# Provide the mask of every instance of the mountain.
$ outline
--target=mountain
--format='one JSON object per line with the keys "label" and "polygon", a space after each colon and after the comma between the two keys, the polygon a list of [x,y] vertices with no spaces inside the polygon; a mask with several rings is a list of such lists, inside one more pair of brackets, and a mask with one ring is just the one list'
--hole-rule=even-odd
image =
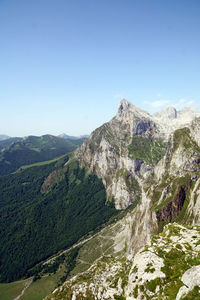
{"label": "mountain", "polygon": [[0,141],[7,140],[5,139],[11,138],[9,136],[5,135],[0,135]]}
{"label": "mountain", "polygon": [[1,148],[0,157],[0,175],[5,175],[16,171],[20,167],[24,165],[28,165],[33,163],[38,162],[49,160],[62,155],[68,152],[71,152],[83,142],[83,139],[74,141],[57,137],[50,135],[44,135],[40,137],[34,136],[30,136],[23,138],[11,138],[4,141],[0,142],[0,150]]}
{"label": "mountain", "polygon": [[23,139],[19,137],[12,137],[4,140],[0,140],[0,150],[1,150],[9,146],[15,142],[17,142]]}
{"label": "mountain", "polygon": [[196,118],[200,117],[200,112],[199,112],[193,108],[187,107],[186,107],[180,111],[178,111],[174,108],[172,107],[168,107],[154,114],[153,117],[154,117],[156,122],[160,123],[160,126],[162,126],[162,130],[166,130],[164,129],[166,126],[167,132],[171,134],[173,132],[177,129],[182,127],[189,126],[192,121]]}
{"label": "mountain", "polygon": [[[38,300],[50,294],[46,299],[125,299],[129,300],[140,299],[146,300],[151,299],[199,299],[199,288],[200,284],[198,275],[200,262],[199,250],[200,232],[200,193],[200,120],[199,113],[191,109],[177,111],[173,108],[168,108],[152,116],[124,99],[120,103],[116,116],[92,132],[89,138],[71,154],[46,165],[32,167],[4,177],[0,183],[1,199],[2,232],[0,250],[3,264],[0,270],[1,281],[8,281],[27,276],[34,280],[24,294],[23,299],[29,299],[32,294],[37,294]],[[47,292],[41,292],[40,285]]]}
{"label": "mountain", "polygon": [[85,139],[86,139],[90,136],[88,135],[74,136],[70,136],[64,133],[57,136],[59,137],[72,140]]}
{"label": "mountain", "polygon": [[178,116],[177,110],[173,107],[168,107],[154,114],[154,118],[155,117],[162,122],[164,121],[165,122],[169,122],[169,121],[177,119],[177,114]]}
{"label": "mountain", "polygon": [[[165,225],[171,222],[178,222],[185,225],[190,225],[193,234],[200,224],[199,214],[200,162],[200,122],[199,113],[192,110],[185,110],[178,112],[171,108],[152,116],[123,99],[120,103],[117,115],[110,121],[94,131],[86,142],[75,151],[75,157],[92,172],[96,173],[102,180],[106,190],[108,199],[113,198],[117,209],[124,209],[129,206],[135,204],[135,208],[118,223],[110,228],[112,235],[114,249],[118,246],[119,253],[114,250],[108,253],[112,257],[100,257],[88,270],[67,282],[51,296],[51,299],[68,299],[81,297],[85,299],[157,299],[158,290],[160,299],[175,299],[182,284],[182,276],[188,271],[200,263],[199,255],[190,244],[190,240],[183,236],[183,241],[190,249],[190,255],[183,268],[182,263],[185,256],[181,258],[179,266],[174,270],[180,252],[171,253],[171,257],[164,253],[154,257],[149,254],[149,258],[143,264],[143,249],[154,243],[157,250],[162,243],[160,239],[151,238],[158,232],[162,232]],[[186,291],[193,294],[197,293],[194,280],[193,286]],[[179,241],[179,230],[175,228],[174,231]],[[194,234],[196,238],[194,246],[198,244],[199,236]],[[166,267],[161,262],[163,257],[167,263]],[[134,265],[134,259],[138,259],[138,266]],[[151,274],[141,277],[144,272]],[[135,280],[131,274],[135,272]],[[118,226],[116,231],[114,226]],[[194,262],[191,257],[195,257]]]}

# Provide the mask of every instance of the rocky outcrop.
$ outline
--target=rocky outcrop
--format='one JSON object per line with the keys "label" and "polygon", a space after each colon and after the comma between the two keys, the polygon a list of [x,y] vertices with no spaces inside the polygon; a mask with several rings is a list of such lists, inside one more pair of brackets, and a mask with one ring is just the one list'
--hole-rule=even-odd
{"label": "rocky outcrop", "polygon": [[200,265],[196,266],[194,266],[185,272],[182,277],[181,280],[184,285],[180,288],[176,298],[176,300],[180,300],[181,299],[185,296],[196,287],[198,287],[197,292],[199,292],[200,282]]}
{"label": "rocky outcrop", "polygon": [[55,300],[60,299],[71,299],[75,300],[82,299],[93,299],[97,300],[112,299],[143,300],[152,299],[163,299],[168,300],[173,299],[180,300],[181,296],[188,293],[196,286],[200,286],[199,277],[199,255],[200,247],[199,243],[200,237],[200,227],[189,228],[174,223],[166,226],[162,234],[156,236],[143,248],[133,257],[116,258],[111,256],[106,256],[102,257],[95,262],[86,273],[82,273],[63,284],[62,287],[56,289],[47,299]]}

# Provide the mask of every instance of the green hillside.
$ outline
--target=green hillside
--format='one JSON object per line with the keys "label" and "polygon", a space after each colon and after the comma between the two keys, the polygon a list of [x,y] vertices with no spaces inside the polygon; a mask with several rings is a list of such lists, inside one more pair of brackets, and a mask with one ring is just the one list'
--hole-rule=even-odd
{"label": "green hillside", "polygon": [[66,153],[71,152],[77,148],[85,139],[74,140],[76,141],[61,138],[50,135],[43,135],[45,136],[38,137],[34,136],[30,136],[24,139],[15,140],[15,138],[4,141],[0,143],[0,149],[4,148],[0,153],[0,175],[6,175],[14,172],[21,166],[43,161],[50,160],[54,158],[62,155]]}
{"label": "green hillside", "polygon": [[71,158],[67,166],[64,166],[70,157],[66,156],[58,160],[49,164],[27,168],[16,173],[6,176],[0,177],[0,255],[1,259],[0,272],[0,282],[7,282],[16,280],[24,276],[34,275],[28,270],[41,261],[60,250],[70,246],[87,233],[104,223],[113,215],[118,213],[112,205],[105,205],[106,201],[106,193],[101,180],[94,175],[88,173],[86,169],[79,167],[78,162]]}
{"label": "green hillside", "polygon": [[9,138],[5,140],[0,140],[0,150],[9,146],[15,142],[22,140],[22,138],[18,137],[11,137],[13,138]]}

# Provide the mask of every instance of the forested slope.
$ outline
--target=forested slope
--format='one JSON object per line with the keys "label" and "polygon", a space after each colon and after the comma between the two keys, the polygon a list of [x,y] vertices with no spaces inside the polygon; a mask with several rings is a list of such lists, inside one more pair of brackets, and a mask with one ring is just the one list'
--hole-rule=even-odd
{"label": "forested slope", "polygon": [[0,142],[0,175],[6,175],[16,171],[21,166],[38,162],[49,160],[67,153],[71,152],[77,148],[84,140],[84,139],[71,140],[53,136],[51,135],[44,135],[40,137],[34,136],[29,136],[23,139],[13,138]]}
{"label": "forested slope", "polygon": [[0,275],[0,282],[6,282],[15,280],[31,274],[27,271],[37,263],[60,250],[70,246],[74,243],[81,237],[105,222],[113,215],[117,212],[112,205],[105,205],[106,201],[106,192],[101,180],[96,177],[96,175],[88,173],[85,168],[80,168],[78,162],[71,158],[66,167],[65,165],[69,157],[67,156],[60,160],[43,166],[31,167],[17,173],[7,176],[0,177],[0,225],[1,229],[0,238],[0,254],[1,258]]}

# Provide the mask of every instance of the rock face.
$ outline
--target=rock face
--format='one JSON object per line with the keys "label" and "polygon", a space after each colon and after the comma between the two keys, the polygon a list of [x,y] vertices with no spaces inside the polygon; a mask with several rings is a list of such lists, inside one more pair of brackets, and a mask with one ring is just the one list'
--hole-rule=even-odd
{"label": "rock face", "polygon": [[[180,143],[178,135],[182,136],[182,132],[177,132],[175,138],[173,135],[175,130],[183,127],[200,115],[197,111],[189,109],[177,112],[175,108],[170,107],[152,116],[145,112],[124,99],[120,102],[117,114],[111,121],[103,125],[94,131],[89,138],[75,153],[76,157],[93,172],[95,172],[103,180],[107,193],[109,199],[114,198],[116,209],[124,209],[139,198],[141,193],[137,178],[139,177],[144,185],[148,178],[152,177],[152,173],[162,173],[166,171],[166,166],[163,165],[162,159],[166,159],[165,154],[171,156],[170,167],[170,173],[175,176],[184,167],[186,171],[198,163],[199,155],[190,149],[190,154],[185,150],[187,142],[192,144],[194,139],[198,145],[199,142],[200,132],[196,123],[190,128],[188,133],[183,132],[188,140]],[[173,147],[174,143],[178,143],[178,147]]]}
{"label": "rock face", "polygon": [[193,181],[189,181],[185,186],[180,186],[177,188],[177,192],[176,194],[170,202],[160,210],[157,212],[157,216],[158,222],[163,222],[161,221],[170,222],[173,220],[178,217],[179,214],[183,207],[184,203],[186,199],[186,193],[191,187],[191,182]]}
{"label": "rock face", "polygon": [[[120,103],[117,115],[109,122],[103,125],[94,131],[89,138],[76,152],[76,157],[92,171],[102,178],[107,191],[108,196],[111,200],[114,196],[116,209],[123,209],[127,207],[132,203],[138,199],[141,193],[137,178],[137,176],[146,177],[151,172],[153,160],[157,161],[164,156],[166,146],[163,141],[163,135],[160,131],[159,125],[156,124],[151,116],[146,112],[141,110],[130,103],[124,98]],[[138,144],[138,147],[133,146]],[[153,150],[156,153],[152,154]]]}

